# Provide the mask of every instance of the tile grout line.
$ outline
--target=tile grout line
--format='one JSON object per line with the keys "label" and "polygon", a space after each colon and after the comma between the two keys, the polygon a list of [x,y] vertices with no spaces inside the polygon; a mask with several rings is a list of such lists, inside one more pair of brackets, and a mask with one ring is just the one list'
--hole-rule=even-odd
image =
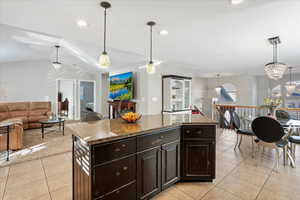
{"label": "tile grout line", "polygon": [[276,164],[275,164],[272,169],[269,173],[269,175],[267,179],[266,179],[264,183],[261,187],[255,199],[256,200],[257,200],[259,196],[264,188],[264,187],[268,181],[271,177]]}
{"label": "tile grout line", "polygon": [[17,163],[12,163],[7,165],[1,166],[0,164],[0,167],[9,167],[20,164],[32,161],[40,160],[46,158],[53,157],[51,156],[56,156],[67,153],[72,152],[71,150],[67,150],[67,151],[57,153],[49,155],[43,156],[44,157],[39,157],[35,158],[22,161],[16,162]]}
{"label": "tile grout line", "polygon": [[48,179],[45,171],[44,165],[42,159],[40,159],[43,170],[45,177],[46,182],[48,191],[50,198],[50,200],[52,200],[52,198],[48,183]]}
{"label": "tile grout line", "polygon": [[10,171],[10,167],[9,166],[8,172],[6,178],[4,187],[4,191],[1,199],[4,200],[5,195],[6,193],[6,189],[9,176]]}
{"label": "tile grout line", "polygon": [[217,183],[203,195],[200,199],[200,200],[203,199],[204,199],[204,198],[209,192],[215,188],[221,189],[227,192],[228,192],[234,196],[237,197],[236,195],[228,191],[218,187],[217,186],[227,177],[238,167],[241,165],[242,161],[240,161],[233,169],[229,171],[227,175],[226,175]]}

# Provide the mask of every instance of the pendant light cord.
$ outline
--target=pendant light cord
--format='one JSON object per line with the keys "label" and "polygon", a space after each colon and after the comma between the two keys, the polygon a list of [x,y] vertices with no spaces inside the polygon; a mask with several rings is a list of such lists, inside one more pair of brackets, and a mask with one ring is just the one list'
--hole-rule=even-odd
{"label": "pendant light cord", "polygon": [[153,35],[152,31],[153,33],[152,26],[150,26],[150,62],[154,61],[152,60],[153,58],[152,52],[153,50],[152,51],[153,47],[152,44],[153,46],[152,42],[153,44],[152,39],[153,39],[152,36],[153,38],[152,33]]}
{"label": "pendant light cord", "polygon": [[104,52],[106,52],[106,16],[107,14],[106,9],[105,7],[104,14]]}
{"label": "pendant light cord", "polygon": [[292,85],[292,68],[290,66],[289,70],[290,72],[290,85]]}
{"label": "pendant light cord", "polygon": [[277,58],[277,43],[276,40],[273,46],[273,62],[276,63],[277,63],[278,59]]}
{"label": "pendant light cord", "polygon": [[60,47],[56,46],[56,61],[58,64],[58,48]]}

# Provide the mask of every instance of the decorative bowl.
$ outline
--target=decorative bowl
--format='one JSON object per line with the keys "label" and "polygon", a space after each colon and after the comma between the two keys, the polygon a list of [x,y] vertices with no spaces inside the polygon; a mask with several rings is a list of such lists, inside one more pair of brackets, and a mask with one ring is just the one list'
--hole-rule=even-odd
{"label": "decorative bowl", "polygon": [[127,113],[121,116],[122,119],[128,123],[136,123],[142,116],[143,115],[136,113],[130,112],[128,113]]}

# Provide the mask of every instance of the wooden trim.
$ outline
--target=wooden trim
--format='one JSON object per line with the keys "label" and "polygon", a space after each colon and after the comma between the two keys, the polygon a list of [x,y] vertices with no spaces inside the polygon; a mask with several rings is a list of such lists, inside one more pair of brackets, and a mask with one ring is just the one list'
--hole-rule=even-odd
{"label": "wooden trim", "polygon": [[[249,106],[235,105],[231,105],[219,104],[215,104],[215,108],[218,107],[227,107],[231,108],[229,107],[236,108],[241,108],[256,109],[265,109],[260,107],[261,106]],[[292,111],[299,111],[300,113],[300,108],[277,108],[276,110]]]}
{"label": "wooden trim", "polygon": [[257,106],[247,106],[235,105],[231,105],[219,104],[215,104],[215,107],[228,107],[243,108],[250,108],[257,109],[261,109],[261,107]]}
{"label": "wooden trim", "polygon": [[162,78],[168,78],[181,79],[187,79],[192,80],[192,77],[188,77],[176,75],[163,75]]}

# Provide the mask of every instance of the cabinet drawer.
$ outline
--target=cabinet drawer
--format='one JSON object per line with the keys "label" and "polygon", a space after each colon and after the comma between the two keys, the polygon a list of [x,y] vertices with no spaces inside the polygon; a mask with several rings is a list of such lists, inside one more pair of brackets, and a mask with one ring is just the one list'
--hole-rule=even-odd
{"label": "cabinet drawer", "polygon": [[105,144],[101,144],[94,147],[94,160],[95,164],[100,164],[104,162],[105,162],[119,158],[135,153],[136,153],[136,137],[133,137],[133,138],[121,140],[121,141],[114,142]]}
{"label": "cabinet drawer", "polygon": [[136,198],[137,189],[136,188],[136,182],[134,182],[119,189],[99,199],[100,200],[135,200]]}
{"label": "cabinet drawer", "polygon": [[134,155],[126,158],[103,165],[96,167],[93,170],[93,195],[94,197],[98,197],[106,194],[133,181],[136,180],[136,155]]}
{"label": "cabinet drawer", "polygon": [[215,126],[184,126],[183,129],[183,139],[193,139],[210,138],[215,138],[216,132]]}
{"label": "cabinet drawer", "polygon": [[179,139],[180,137],[180,130],[179,128],[177,129],[173,129],[159,132],[151,133],[150,135],[140,136],[137,139],[137,149],[138,151],[142,151],[153,147],[159,146],[166,143],[172,142]]}

